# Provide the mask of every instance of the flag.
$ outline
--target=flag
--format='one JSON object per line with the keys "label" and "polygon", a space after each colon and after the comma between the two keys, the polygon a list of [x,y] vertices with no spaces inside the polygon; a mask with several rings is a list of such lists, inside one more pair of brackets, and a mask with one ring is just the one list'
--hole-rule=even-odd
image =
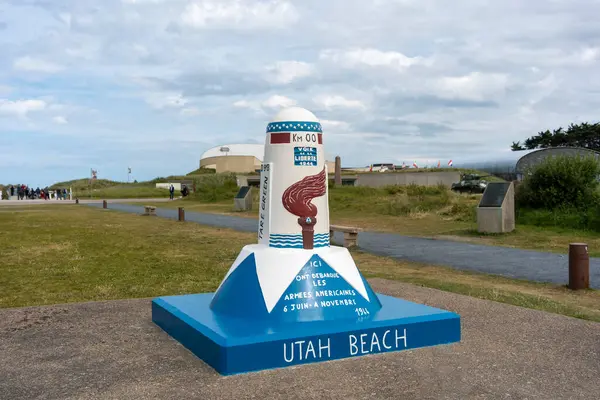
{"label": "flag", "polygon": [[450,168],[453,164],[453,161],[451,160],[448,161],[448,165]]}
{"label": "flag", "polygon": [[417,161],[413,162],[413,166],[414,168],[418,168],[418,166],[416,162]]}
{"label": "flag", "polygon": [[440,165],[440,160],[438,160],[437,168],[440,168],[441,164]]}
{"label": "flag", "polygon": [[128,167],[128,173],[131,174],[131,167]]}

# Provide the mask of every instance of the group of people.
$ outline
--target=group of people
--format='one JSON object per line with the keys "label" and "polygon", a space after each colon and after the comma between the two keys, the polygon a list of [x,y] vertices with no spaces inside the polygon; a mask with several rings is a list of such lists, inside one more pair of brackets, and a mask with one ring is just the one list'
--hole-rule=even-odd
{"label": "group of people", "polygon": [[[175,188],[173,184],[169,185],[170,200],[174,200]],[[182,197],[186,197],[189,193],[189,190],[185,184],[183,184],[182,187],[181,191]]]}
{"label": "group of people", "polygon": [[[48,187],[41,189],[39,187],[35,189],[31,188],[23,184],[21,185],[12,185],[5,187],[6,197],[10,199],[16,196],[18,200],[32,200],[39,199],[48,200],[52,199],[59,200],[67,200],[69,197],[69,191],[66,189],[61,189],[49,190]],[[1,200],[5,196],[0,196]]]}

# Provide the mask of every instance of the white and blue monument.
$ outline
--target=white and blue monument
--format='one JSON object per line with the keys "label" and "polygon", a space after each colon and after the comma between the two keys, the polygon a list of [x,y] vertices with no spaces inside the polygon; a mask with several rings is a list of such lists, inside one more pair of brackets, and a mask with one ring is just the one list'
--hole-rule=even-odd
{"label": "white and blue monument", "polygon": [[330,246],[329,230],[328,179],[321,125],[315,115],[302,108],[292,107],[283,110],[267,125],[264,160],[261,170],[258,230],[258,243],[244,246],[215,293],[158,297],[152,301],[152,319],[157,325],[220,373],[226,375],[380,353],[444,344],[460,341],[461,331],[459,314],[375,293],[359,271],[346,247]]}

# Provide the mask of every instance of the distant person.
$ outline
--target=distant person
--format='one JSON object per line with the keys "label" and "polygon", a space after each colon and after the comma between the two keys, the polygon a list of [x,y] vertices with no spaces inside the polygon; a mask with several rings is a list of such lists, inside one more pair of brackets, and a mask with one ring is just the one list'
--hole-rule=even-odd
{"label": "distant person", "polygon": [[170,196],[170,200],[174,200],[174,193],[175,189],[173,184],[171,184],[169,188]]}
{"label": "distant person", "polygon": [[11,185],[9,191],[10,189],[10,195],[11,197],[15,195],[15,189],[13,185]]}
{"label": "distant person", "polygon": [[181,192],[183,197],[186,197],[187,196],[189,192],[187,186],[185,185],[183,185]]}
{"label": "distant person", "polygon": [[66,200],[67,200],[67,193],[68,195],[67,190],[66,188],[64,189],[63,190],[63,199]]}

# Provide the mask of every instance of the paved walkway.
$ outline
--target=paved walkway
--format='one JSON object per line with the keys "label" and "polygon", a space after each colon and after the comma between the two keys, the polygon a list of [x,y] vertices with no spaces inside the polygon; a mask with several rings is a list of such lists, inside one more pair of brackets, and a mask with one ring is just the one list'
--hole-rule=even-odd
{"label": "paved walkway", "polygon": [[600,324],[392,281],[373,279],[370,284],[378,292],[456,312],[461,316],[462,336],[460,343],[328,362],[226,377],[222,377],[151,322],[151,308],[149,299],[112,301],[11,309],[0,309],[0,398],[9,400],[60,399],[166,399],[298,399],[307,400],[392,399],[415,400],[435,399],[464,400],[479,399],[496,400],[519,399],[586,400],[597,399],[600,392]]}
{"label": "paved walkway", "polygon": [[[0,206],[15,205],[21,206],[26,205],[34,205],[45,204],[49,205],[62,204],[75,204],[75,200],[47,200],[37,199],[35,200],[0,200]],[[154,203],[159,202],[166,202],[170,200],[167,198],[159,198],[155,199],[106,199],[107,203],[135,203],[150,202]],[[103,199],[80,199],[80,204],[102,204]]]}
{"label": "paved walkway", "polygon": [[[487,273],[513,278],[552,283],[561,285],[568,283],[568,255],[502,247],[473,244],[444,240],[411,237],[388,233],[360,232],[359,237],[359,248],[370,253],[402,260],[406,260],[436,265],[445,265],[456,269]],[[186,211],[186,220],[206,225],[233,229],[241,231],[257,232],[257,219]],[[590,258],[590,286],[600,290],[600,258]],[[108,208],[116,210],[135,213],[143,213],[143,207],[125,204],[114,204]],[[156,208],[157,215],[165,218],[178,219],[177,209],[166,209]],[[333,239],[339,244],[343,241],[342,235],[338,233]],[[102,204],[90,204],[95,207]]]}

